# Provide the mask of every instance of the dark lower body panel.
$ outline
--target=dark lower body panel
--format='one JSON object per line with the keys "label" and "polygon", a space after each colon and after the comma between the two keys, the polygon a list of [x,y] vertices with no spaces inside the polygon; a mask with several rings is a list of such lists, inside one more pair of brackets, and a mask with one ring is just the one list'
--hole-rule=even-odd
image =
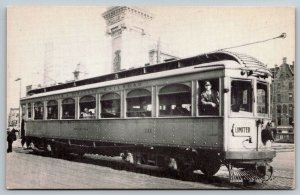
{"label": "dark lower body panel", "polygon": [[228,160],[259,160],[263,159],[265,160],[272,159],[276,156],[276,152],[274,151],[270,151],[271,150],[267,151],[247,151],[249,152],[241,151],[233,151],[225,152],[225,159]]}

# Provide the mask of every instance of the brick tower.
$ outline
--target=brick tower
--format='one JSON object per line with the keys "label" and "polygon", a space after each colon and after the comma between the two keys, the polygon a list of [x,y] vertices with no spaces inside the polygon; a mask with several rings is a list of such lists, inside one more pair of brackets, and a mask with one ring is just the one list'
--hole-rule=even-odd
{"label": "brick tower", "polygon": [[107,35],[109,35],[111,39],[112,47],[112,73],[124,69],[128,69],[135,66],[141,66],[149,62],[149,50],[150,40],[145,36],[147,32],[147,27],[149,26],[149,22],[153,19],[153,16],[145,11],[135,7],[121,6],[116,6],[108,8],[106,12],[102,14],[103,18],[106,20],[107,28]]}

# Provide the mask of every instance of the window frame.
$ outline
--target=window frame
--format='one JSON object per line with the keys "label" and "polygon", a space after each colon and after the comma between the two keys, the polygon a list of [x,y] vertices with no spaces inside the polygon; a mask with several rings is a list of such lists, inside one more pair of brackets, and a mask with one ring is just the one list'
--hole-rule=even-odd
{"label": "window frame", "polygon": [[294,108],[293,104],[288,104],[288,114],[293,117],[294,117]]}
{"label": "window frame", "polygon": [[279,90],[280,92],[281,88],[281,83],[279,82],[277,82],[277,90]]}
{"label": "window frame", "polygon": [[[279,103],[276,107],[276,114],[280,114],[281,116],[282,112],[282,107]],[[279,112],[278,113],[278,111],[279,111]]]}
{"label": "window frame", "polygon": [[[155,112],[155,107],[154,109],[152,102],[153,104],[153,97],[152,91],[147,88],[136,88],[134,89],[126,90],[126,97],[124,101],[126,105],[125,110],[125,118],[151,118],[153,115],[154,110]],[[149,105],[151,105],[151,111],[149,111],[148,112],[150,112],[150,116],[141,116],[142,112],[147,112],[147,111],[135,111],[139,114],[136,116],[131,116],[127,115],[129,114],[128,100],[130,99],[137,98],[143,98],[141,97],[145,97],[149,98],[150,96],[150,104],[146,104]],[[139,90],[148,91],[146,92],[150,95],[146,96],[142,96],[128,97],[129,94],[138,90]],[[141,104],[140,105],[141,107]]]}
{"label": "window frame", "polygon": [[[34,110],[33,120],[44,120],[45,115],[44,106],[44,102],[42,101],[36,101],[38,102],[34,102],[34,106],[33,110]],[[41,114],[41,118],[36,118],[37,116],[35,111],[35,107],[36,108],[40,109],[41,108],[40,112]],[[39,104],[39,106],[35,106],[37,105]]]}
{"label": "window frame", "polygon": [[288,106],[285,104],[283,104],[282,107],[282,114],[284,115],[288,114]]}
{"label": "window frame", "polygon": [[[50,99],[52,100],[48,100],[47,103],[46,110],[47,108],[47,115],[45,116],[48,116],[44,119],[46,120],[59,120],[59,104],[57,100],[55,99]],[[57,111],[56,115],[57,113],[57,118],[52,118],[50,119],[49,116],[49,109],[48,111],[49,107],[52,107],[56,105],[49,106],[49,102],[52,102],[50,101],[55,101],[57,104],[57,109],[56,113]]]}
{"label": "window frame", "polygon": [[[103,93],[98,96],[100,97],[99,104],[99,109],[98,107],[99,113],[99,119],[116,119],[125,118],[123,117],[122,116],[122,107],[125,107],[122,104],[122,94],[121,96],[120,92],[110,91],[112,92]],[[102,102],[105,101],[113,101],[115,100],[119,100],[119,112],[115,112],[120,114],[119,115],[118,117],[103,117],[103,109]],[[113,99],[103,100],[103,96],[107,95],[109,94],[117,94],[119,98],[120,99]]]}
{"label": "window frame", "polygon": [[277,116],[277,125],[280,126],[282,125],[282,120],[280,115],[278,118]]}
{"label": "window frame", "polygon": [[[77,104],[76,106],[76,101],[75,97],[68,97],[61,100],[61,120],[75,120],[76,118],[76,108]],[[72,99],[74,102],[74,118],[72,115],[72,118],[64,118],[64,111],[63,106],[66,105],[72,105],[70,104],[65,104],[63,103],[65,99],[66,100],[68,99]]]}
{"label": "window frame", "polygon": [[[26,114],[28,119],[33,119],[33,113],[32,108],[33,102],[29,102],[31,103],[27,103],[27,107]],[[30,112],[30,118],[29,115],[29,110]]]}
{"label": "window frame", "polygon": [[[192,117],[192,113],[193,105],[192,107],[193,102],[192,85],[192,81],[187,81],[189,82],[179,82],[169,83],[166,85],[161,85],[157,87],[157,104],[155,105],[158,107],[154,109],[157,109],[157,113],[158,112],[156,117],[159,118],[179,118],[188,117]],[[186,116],[184,115],[170,115],[172,114],[166,115],[161,115],[160,112],[160,96],[163,95],[167,95],[176,94],[176,93],[161,93],[161,90],[168,86],[172,86],[173,85],[182,85],[189,88],[190,98],[190,114]]]}
{"label": "window frame", "polygon": [[277,103],[281,103],[281,94],[277,94],[277,99],[276,97],[277,102],[276,100]]}
{"label": "window frame", "polygon": [[294,83],[290,81],[289,84],[289,90],[293,90],[294,86]]}
{"label": "window frame", "polygon": [[[256,91],[255,92],[256,87],[255,84],[254,79],[248,79],[240,78],[230,77],[230,89],[228,95],[229,93],[229,102],[228,106],[229,108],[229,115],[232,117],[253,117],[255,114],[255,108],[256,104],[253,100],[254,97],[255,99]],[[248,82],[251,84],[252,88],[252,107],[251,106],[252,111],[250,112],[241,112],[243,113],[237,112],[233,112],[232,109],[232,105],[231,107],[232,101],[232,88],[231,86],[233,81]]]}
{"label": "window frame", "polygon": [[263,81],[257,80],[256,83],[256,95],[255,100],[256,98],[255,105],[257,109],[258,107],[258,84],[262,84],[266,86],[267,88],[265,102],[266,100],[265,105],[266,112],[264,113],[258,113],[258,111],[256,108],[256,112],[257,116],[268,117],[270,116],[269,110],[270,102],[269,103],[270,99],[269,100],[270,92],[270,88],[271,90],[269,83]]}
{"label": "window frame", "polygon": [[[222,101],[223,97],[222,96],[223,94],[221,93],[222,89],[221,91],[222,84],[221,77],[218,77],[216,78],[197,79],[196,81],[197,87],[196,93],[197,98],[196,99],[196,116],[199,117],[221,117],[222,115],[223,106]],[[201,94],[202,92],[200,84],[199,86],[199,81],[203,81],[203,82],[207,81],[211,81],[213,80],[217,80],[218,84],[218,90],[217,90],[219,94],[219,108],[218,115],[201,115],[199,111],[201,98]]]}
{"label": "window frame", "polygon": [[289,92],[288,95],[288,100],[289,102],[293,102],[294,101],[294,97],[292,92]]}
{"label": "window frame", "polygon": [[[96,95],[92,94],[94,95],[90,94],[89,94],[82,96],[78,98],[78,120],[87,120],[96,119],[97,117],[96,118],[97,114],[97,99]],[[93,101],[95,105],[94,110],[94,114],[89,117],[86,118],[82,116],[81,118],[81,113],[85,110],[81,111],[81,103],[88,103],[86,102],[81,102],[82,100],[83,99],[87,97],[89,97],[89,96],[94,98],[94,101]],[[76,105],[76,100],[75,103]]]}

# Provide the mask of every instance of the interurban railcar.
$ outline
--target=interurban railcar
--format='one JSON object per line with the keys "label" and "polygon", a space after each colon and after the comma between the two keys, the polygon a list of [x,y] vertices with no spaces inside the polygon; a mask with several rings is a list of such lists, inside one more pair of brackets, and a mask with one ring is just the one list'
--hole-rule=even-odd
{"label": "interurban railcar", "polygon": [[[122,71],[107,75],[29,91],[27,97],[21,98],[21,103],[26,119],[26,136],[35,148],[43,149],[54,154],[70,152],[79,154],[92,153],[113,156],[123,154],[124,158],[130,159],[134,163],[150,164],[158,166],[175,168],[179,173],[185,173],[199,169],[206,175],[210,176],[215,174],[223,163],[228,167],[231,179],[236,179],[233,167],[252,174],[252,178],[268,178],[272,172],[272,168],[269,164],[275,156],[275,152],[271,148],[272,135],[270,130],[271,124],[270,101],[270,73],[266,66],[256,59],[247,55],[234,53],[226,51],[219,51],[184,59],[176,60]],[[218,111],[214,113],[206,113],[201,102],[201,96],[206,82],[210,83],[213,90],[217,91],[219,95]],[[243,179],[249,179],[246,173],[238,175]],[[177,106],[181,106],[182,112],[174,112]],[[254,169],[257,173],[253,176]]]}

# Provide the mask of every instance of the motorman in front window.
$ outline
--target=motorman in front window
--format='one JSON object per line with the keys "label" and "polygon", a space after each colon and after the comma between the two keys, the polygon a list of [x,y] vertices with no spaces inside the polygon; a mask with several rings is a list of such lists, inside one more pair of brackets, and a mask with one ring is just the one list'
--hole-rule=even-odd
{"label": "motorman in front window", "polygon": [[219,92],[212,89],[212,86],[210,82],[209,81],[205,81],[204,83],[205,89],[206,90],[201,93],[201,106],[202,114],[205,115],[218,115],[219,113]]}

